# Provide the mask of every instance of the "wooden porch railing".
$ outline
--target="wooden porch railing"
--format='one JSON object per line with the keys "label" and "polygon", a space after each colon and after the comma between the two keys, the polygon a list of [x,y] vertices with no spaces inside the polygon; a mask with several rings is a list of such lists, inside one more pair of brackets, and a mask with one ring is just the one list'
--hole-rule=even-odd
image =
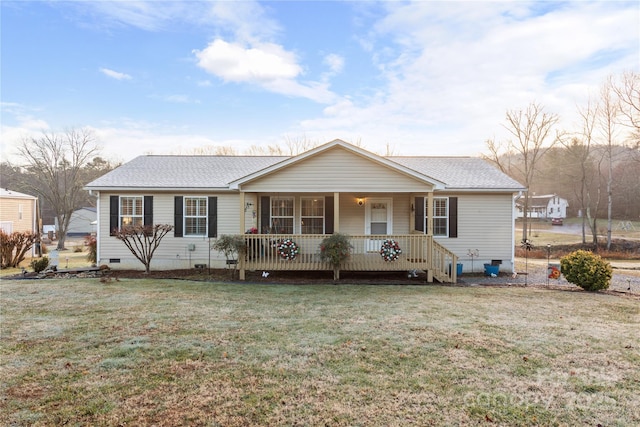
{"label": "wooden porch railing", "polygon": [[[427,280],[454,283],[456,282],[456,269],[457,259],[456,255],[437,242],[433,238],[422,233],[416,233],[405,235],[350,235],[350,242],[353,247],[351,258],[340,266],[341,271],[400,271],[423,270],[427,273]],[[320,253],[320,244],[327,235],[250,234],[245,236],[248,250],[239,263],[240,270],[262,270],[266,271],[287,270],[333,270],[333,266],[321,260]],[[385,261],[379,252],[386,240],[395,240],[402,252],[395,260]],[[278,247],[283,242],[294,242],[299,252],[288,259],[278,252]]]}

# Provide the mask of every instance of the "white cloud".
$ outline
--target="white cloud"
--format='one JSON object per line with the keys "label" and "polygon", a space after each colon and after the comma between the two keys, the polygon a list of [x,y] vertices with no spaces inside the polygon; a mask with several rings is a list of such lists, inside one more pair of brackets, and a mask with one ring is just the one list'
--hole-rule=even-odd
{"label": "white cloud", "polygon": [[50,126],[45,120],[35,117],[37,110],[17,103],[13,103],[1,102],[0,106],[2,113],[3,119],[0,123],[0,140],[3,142],[0,145],[0,159],[3,161],[7,160],[18,163],[17,148],[26,138],[34,137],[50,130]]}
{"label": "white cloud", "polygon": [[201,101],[191,99],[188,95],[178,94],[174,95],[171,95],[164,97],[164,100],[171,103],[186,104],[199,104],[200,102]]}
{"label": "white cloud", "polygon": [[325,56],[323,61],[325,65],[329,66],[329,75],[333,75],[338,74],[342,72],[345,64],[345,60],[344,57],[337,54],[332,53]]}
{"label": "white cloud", "polygon": [[107,68],[100,68],[100,72],[109,77],[118,80],[130,80],[133,78],[130,75],[112,70]]}
{"label": "white cloud", "polygon": [[389,14],[372,26],[375,37],[361,41],[368,46],[384,80],[368,98],[344,97],[323,110],[324,116],[301,121],[298,131],[312,137],[325,134],[329,128],[337,134],[359,138],[379,152],[389,140],[396,142],[403,153],[448,154],[474,154],[485,150],[484,140],[493,137],[504,137],[502,126],[506,110],[522,108],[532,102],[540,102],[551,112],[560,114],[562,127],[569,128],[575,123],[576,105],[583,105],[590,93],[597,90],[607,76],[628,69],[638,70],[638,46],[637,29],[640,25],[638,13],[630,13],[630,4],[602,2],[578,2],[567,4],[548,2],[523,3],[463,2],[429,2],[383,3]]}
{"label": "white cloud", "polygon": [[237,82],[249,82],[262,83],[282,79],[295,79],[302,71],[301,67],[296,63],[296,57],[290,52],[285,51],[282,47],[271,43],[265,43],[251,47],[246,47],[238,43],[229,43],[219,39],[212,41],[203,51],[193,50],[198,60],[198,66],[226,81]]}

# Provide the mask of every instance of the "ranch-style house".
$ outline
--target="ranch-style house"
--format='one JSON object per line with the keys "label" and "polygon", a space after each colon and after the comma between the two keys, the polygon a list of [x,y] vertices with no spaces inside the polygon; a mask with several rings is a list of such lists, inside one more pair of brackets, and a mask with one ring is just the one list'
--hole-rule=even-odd
{"label": "ranch-style house", "polygon": [[514,264],[514,199],[526,188],[478,157],[380,156],[340,140],[335,140],[295,156],[212,156],[146,155],[138,157],[88,184],[86,188],[97,198],[97,218],[98,264],[105,264],[114,269],[143,269],[142,265],[114,235],[113,230],[132,224],[171,224],[174,228],[162,241],[152,260],[152,269],[163,270],[203,267],[224,268],[229,260],[210,246],[222,235],[243,235],[249,249],[237,262],[242,280],[247,271],[304,270],[333,270],[332,266],[320,259],[320,242],[328,235],[338,232],[349,235],[353,249],[350,257],[340,268],[344,271],[425,271],[428,281],[455,282],[458,270],[481,272],[483,263],[499,264],[501,271],[512,272]]}

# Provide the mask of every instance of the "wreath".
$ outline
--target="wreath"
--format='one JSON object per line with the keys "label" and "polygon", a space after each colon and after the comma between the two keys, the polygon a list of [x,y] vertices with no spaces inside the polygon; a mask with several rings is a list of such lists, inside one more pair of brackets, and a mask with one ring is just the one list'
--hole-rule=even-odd
{"label": "wreath", "polygon": [[384,261],[388,262],[392,262],[397,260],[402,253],[401,249],[396,241],[392,239],[389,239],[384,241],[379,252]]}
{"label": "wreath", "polygon": [[294,260],[299,253],[299,248],[297,244],[293,240],[289,239],[284,239],[277,243],[277,254],[285,260]]}

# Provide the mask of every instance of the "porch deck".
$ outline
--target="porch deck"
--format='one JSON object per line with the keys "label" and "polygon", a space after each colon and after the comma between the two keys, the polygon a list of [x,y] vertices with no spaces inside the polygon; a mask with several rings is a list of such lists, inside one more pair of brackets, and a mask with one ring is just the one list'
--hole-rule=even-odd
{"label": "porch deck", "polygon": [[[404,235],[350,235],[350,242],[353,247],[350,258],[339,267],[343,271],[399,271],[422,270],[427,273],[427,281],[431,282],[435,280],[445,283],[456,283],[456,269],[457,259],[456,255],[437,242],[430,236],[420,233]],[[321,261],[320,244],[327,235],[251,234],[245,235],[247,250],[245,256],[241,258],[239,263],[240,277],[243,278],[245,270],[263,270],[267,271],[286,270],[302,270],[309,271],[334,270],[330,263]],[[395,240],[402,252],[393,260],[384,260],[380,253],[381,248],[386,240]],[[288,259],[278,252],[278,245],[285,241],[292,241],[298,249],[298,253]]]}

